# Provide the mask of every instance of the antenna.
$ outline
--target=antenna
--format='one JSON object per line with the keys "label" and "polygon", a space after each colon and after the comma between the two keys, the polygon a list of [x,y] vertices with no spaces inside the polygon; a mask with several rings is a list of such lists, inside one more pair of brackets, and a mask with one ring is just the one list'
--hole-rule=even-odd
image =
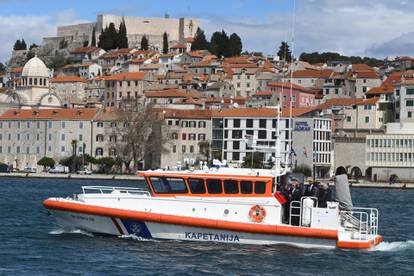
{"label": "antenna", "polygon": [[[289,161],[286,157],[286,161],[290,163],[291,166],[292,162],[292,157],[291,159],[292,152],[291,154],[293,139],[292,140],[293,120],[293,104],[292,100],[293,96],[293,71],[291,67],[290,74],[290,93],[289,98],[290,96],[289,113],[289,130],[288,128],[289,134],[288,152],[287,155],[289,159]],[[291,65],[294,61],[294,39],[295,31],[296,9],[296,0],[293,0],[292,24],[291,35],[292,54],[291,61]]]}

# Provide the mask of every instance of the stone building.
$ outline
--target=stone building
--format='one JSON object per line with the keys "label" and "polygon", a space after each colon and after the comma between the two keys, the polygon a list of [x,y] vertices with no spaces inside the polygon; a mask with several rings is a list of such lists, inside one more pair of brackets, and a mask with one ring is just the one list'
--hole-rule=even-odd
{"label": "stone building", "polygon": [[73,43],[81,44],[84,41],[91,41],[92,30],[95,26],[97,38],[102,30],[111,23],[114,23],[117,29],[123,19],[126,25],[128,39],[130,47],[138,47],[144,34],[148,38],[150,46],[157,49],[162,49],[163,34],[166,32],[170,42],[180,42],[185,43],[187,37],[193,37],[197,29],[198,25],[197,19],[191,18],[157,18],[126,16],[119,16],[111,14],[99,14],[95,22],[84,23],[75,25],[61,26],[57,26],[57,37],[48,37],[43,39],[43,45],[49,44],[57,48],[60,41],[64,40]]}
{"label": "stone building", "polygon": [[14,104],[24,108],[41,107],[46,108],[61,107],[61,100],[54,92],[49,89],[49,83],[52,73],[46,66],[42,60],[35,56],[24,65],[20,78],[15,79],[15,89],[12,89],[9,93],[0,95],[0,102]]}
{"label": "stone building", "polygon": [[[56,162],[72,155],[72,141],[77,140],[77,152],[83,152],[85,144],[86,153],[92,154],[91,150],[93,147],[91,139],[92,125],[93,119],[97,111],[97,109],[11,109],[0,115],[0,161],[21,170],[26,166],[37,167],[37,163],[42,157],[47,156],[53,158]],[[38,172],[42,169],[38,167]]]}

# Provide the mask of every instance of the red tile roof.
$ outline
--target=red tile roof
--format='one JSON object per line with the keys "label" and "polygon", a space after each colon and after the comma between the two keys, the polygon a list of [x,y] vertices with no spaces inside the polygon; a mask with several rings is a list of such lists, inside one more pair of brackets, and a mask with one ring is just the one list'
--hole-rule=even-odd
{"label": "red tile roof", "polygon": [[165,119],[166,118],[173,118],[182,119],[180,118],[187,119],[210,119],[212,115],[212,111],[210,110],[202,109],[196,110],[192,110],[172,109],[164,109],[159,111],[163,111]]}
{"label": "red tile roof", "polygon": [[355,71],[374,71],[374,69],[368,65],[366,64],[352,64],[351,67],[352,65],[352,70]]}
{"label": "red tile roof", "polygon": [[10,109],[1,115],[0,116],[0,120],[92,120],[99,109],[73,108],[75,109]]}
{"label": "red tile roof", "polygon": [[96,47],[80,47],[76,48],[69,52],[72,54],[86,54],[93,53],[93,52],[101,50],[100,48]]}
{"label": "red tile roof", "polygon": [[336,98],[327,100],[326,102],[319,105],[318,104],[318,108],[323,109],[328,109],[332,107],[333,106],[342,106],[363,105],[376,105],[379,99],[378,97],[374,97],[369,99],[357,98]]}
{"label": "red tile roof", "polygon": [[144,80],[148,73],[144,72],[128,72],[124,73],[121,73],[109,76],[105,76],[104,79],[108,81],[111,80],[119,81],[124,80]]}
{"label": "red tile roof", "polygon": [[389,94],[393,94],[394,92],[394,86],[392,85],[385,85],[378,87],[374,87],[367,91],[366,95],[374,95]]}
{"label": "red tile roof", "polygon": [[52,83],[60,83],[77,82],[86,82],[88,81],[77,76],[68,76],[60,75],[62,76],[57,76],[50,81]]}
{"label": "red tile roof", "polygon": [[328,78],[332,75],[333,71],[331,70],[325,69],[327,70],[298,70],[293,72],[293,78],[324,78],[324,79]]}
{"label": "red tile roof", "polygon": [[357,71],[359,72],[355,72],[356,78],[371,79],[379,79],[381,78],[376,72],[372,71]]}
{"label": "red tile roof", "polygon": [[183,43],[178,43],[170,47],[170,49],[185,49],[188,47]]}
{"label": "red tile roof", "polygon": [[[277,109],[273,108],[236,108],[234,109],[213,110],[212,117],[267,117],[271,117],[276,118],[277,114]],[[304,107],[300,108],[292,108],[292,117],[298,117],[307,113],[314,111],[319,109],[316,107]],[[287,108],[282,110],[282,117],[289,117],[291,111]]]}

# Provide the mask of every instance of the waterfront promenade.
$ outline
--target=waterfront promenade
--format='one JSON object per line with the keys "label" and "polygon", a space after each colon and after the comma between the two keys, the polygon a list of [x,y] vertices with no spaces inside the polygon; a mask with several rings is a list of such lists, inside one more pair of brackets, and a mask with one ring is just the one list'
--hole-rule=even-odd
{"label": "waterfront promenade", "polygon": [[[77,179],[100,180],[119,180],[132,181],[143,180],[143,177],[138,176],[134,175],[106,174],[78,175],[80,174],[61,174],[39,173],[0,173],[0,177],[25,178],[34,178],[57,179]],[[351,181],[351,186],[361,188],[374,188],[397,189],[414,189],[414,183],[397,183],[391,184],[383,182],[375,182],[361,181],[357,183]],[[332,181],[325,180],[332,186],[334,185]],[[324,182],[324,180],[321,181]]]}

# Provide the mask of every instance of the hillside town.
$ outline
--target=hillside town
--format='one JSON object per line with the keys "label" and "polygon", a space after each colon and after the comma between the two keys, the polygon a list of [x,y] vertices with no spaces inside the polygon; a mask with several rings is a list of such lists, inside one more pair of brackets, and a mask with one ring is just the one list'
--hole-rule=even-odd
{"label": "hillside town", "polygon": [[[137,169],[189,168],[202,166],[216,162],[236,167],[272,167],[274,152],[269,150],[257,151],[251,144],[272,147],[275,143],[277,125],[279,122],[280,138],[285,145],[283,154],[290,154],[295,170],[313,175],[317,178],[329,178],[342,166],[353,179],[365,178],[372,181],[408,181],[413,178],[414,152],[414,70],[414,58],[404,56],[388,58],[379,66],[336,60],[322,63],[311,63],[292,57],[287,44],[282,44],[279,55],[276,42],[274,55],[242,52],[241,39],[235,33],[229,36],[223,31],[214,33],[208,46],[203,32],[196,18],[158,18],[126,17],[104,14],[97,16],[96,22],[58,27],[56,37],[43,37],[42,45],[22,46],[22,40],[17,44],[0,79],[0,162],[17,171],[33,168],[40,171],[47,167],[45,160],[66,164],[74,170],[86,165],[96,172],[130,173]],[[278,112],[282,119],[277,121]]]}

